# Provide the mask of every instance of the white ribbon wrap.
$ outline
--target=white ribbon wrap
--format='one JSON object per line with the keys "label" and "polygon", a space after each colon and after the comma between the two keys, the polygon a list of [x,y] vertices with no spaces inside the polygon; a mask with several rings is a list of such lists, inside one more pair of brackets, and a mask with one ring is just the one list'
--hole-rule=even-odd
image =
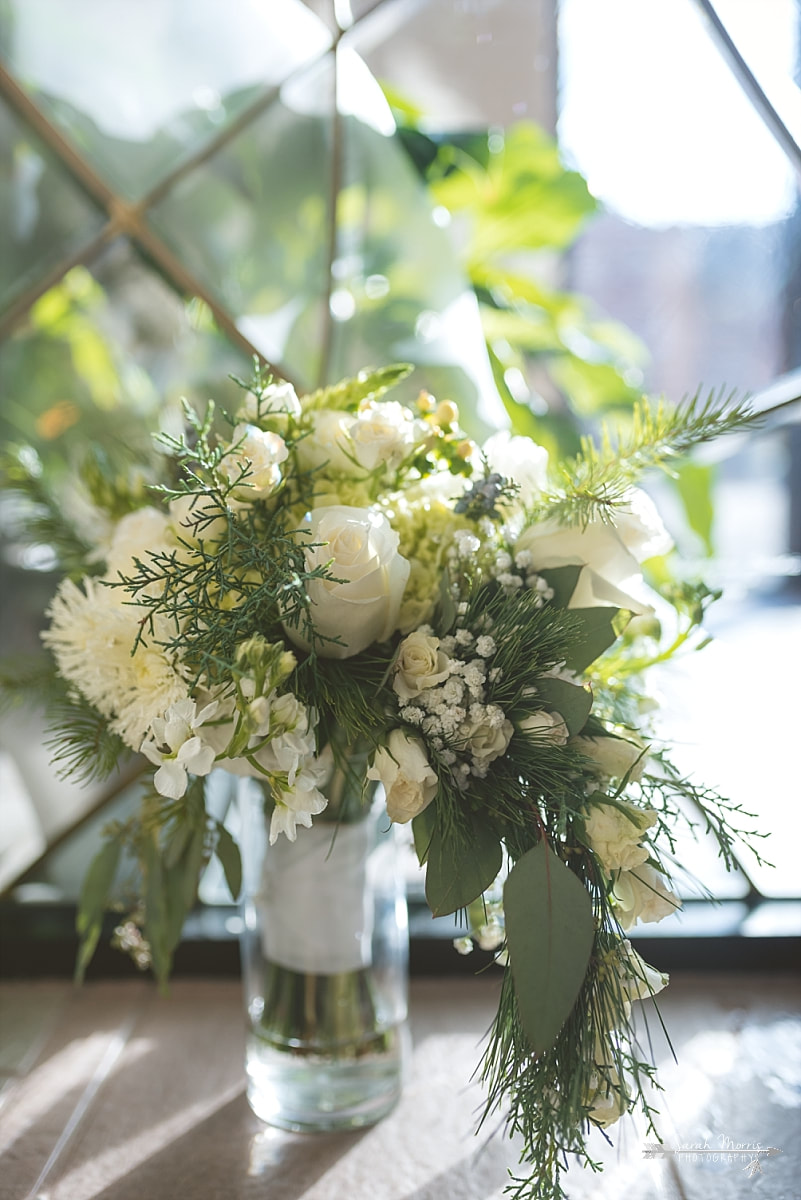
{"label": "white ribbon wrap", "polygon": [[366,887],[372,823],[369,818],[352,823],[316,823],[310,828],[299,828],[295,843],[283,837],[266,850],[259,903],[263,954],[271,962],[301,973],[332,974],[357,970],[371,964],[373,906]]}

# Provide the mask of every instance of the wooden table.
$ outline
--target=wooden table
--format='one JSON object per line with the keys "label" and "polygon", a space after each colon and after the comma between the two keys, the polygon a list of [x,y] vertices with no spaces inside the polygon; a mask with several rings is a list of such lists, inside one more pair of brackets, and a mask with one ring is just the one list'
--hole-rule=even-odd
{"label": "wooden table", "polygon": [[[479,979],[415,979],[411,991],[414,1052],[404,1096],[396,1111],[372,1130],[342,1135],[290,1135],[267,1128],[251,1114],[244,1095],[242,1001],[237,981],[180,979],[163,999],[147,981],[91,983],[78,992],[64,981],[10,982],[0,985],[0,1197],[4,1200],[361,1200],[489,1200],[501,1197],[516,1148],[496,1129],[472,1136],[480,1089],[469,1080],[497,998],[498,974],[487,973]],[[674,1064],[656,1019],[649,1022],[665,1088],[659,1122],[667,1147],[707,1141],[706,1153],[643,1158],[644,1130],[631,1120],[615,1126],[613,1150],[599,1136],[595,1146],[606,1172],[570,1171],[570,1199],[707,1200],[711,1197],[800,1200],[799,1119],[801,1108],[801,989],[787,976],[676,975],[661,1005],[680,1062]],[[724,1143],[774,1145],[784,1153],[760,1161],[761,1173],[750,1174],[745,1156],[719,1154]]]}

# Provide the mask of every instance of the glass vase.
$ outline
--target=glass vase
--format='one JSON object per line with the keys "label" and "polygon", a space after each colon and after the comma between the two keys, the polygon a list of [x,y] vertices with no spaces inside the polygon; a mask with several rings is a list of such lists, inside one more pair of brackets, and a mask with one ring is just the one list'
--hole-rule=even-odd
{"label": "glass vase", "polygon": [[329,805],[310,828],[298,827],[294,843],[281,834],[273,845],[269,844],[270,797],[257,780],[240,781],[243,863],[243,911],[242,960],[247,1022],[246,1065],[250,1108],[267,1123],[291,1131],[324,1131],[368,1126],[387,1114],[399,1098],[407,1043],[408,928],[401,846],[374,784],[364,785],[365,757],[335,771],[328,787]]}

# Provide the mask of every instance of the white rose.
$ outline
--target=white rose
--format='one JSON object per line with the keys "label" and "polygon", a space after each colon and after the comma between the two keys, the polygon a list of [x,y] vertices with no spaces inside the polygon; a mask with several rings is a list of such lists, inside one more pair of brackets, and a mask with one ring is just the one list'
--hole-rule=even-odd
{"label": "white rose", "polygon": [[525,507],[529,506],[545,488],[547,480],[548,451],[527,437],[514,436],[505,430],[492,435],[481,448],[489,463],[490,470],[498,473],[520,486],[519,503]]}
{"label": "white rose", "polygon": [[403,731],[395,729],[390,733],[387,748],[381,747],[376,751],[373,762],[367,772],[367,778],[380,781],[386,791],[386,805],[389,818],[396,823],[406,823],[423,811],[435,797],[438,787],[438,779],[430,765],[421,739],[408,737]]}
{"label": "white rose", "polygon": [[233,432],[230,449],[221,460],[219,469],[228,479],[230,483],[236,483],[245,469],[247,473],[235,493],[242,499],[268,496],[277,489],[281,481],[280,464],[286,460],[289,452],[285,442],[278,434],[261,430],[255,426],[243,423],[237,425]]}
{"label": "white rose", "polygon": [[585,820],[585,830],[589,845],[607,871],[630,870],[645,862],[649,853],[640,843],[645,832],[655,824],[658,815],[651,809],[642,809],[623,801],[607,804],[603,803],[593,804]]}
{"label": "white rose", "polygon": [[400,646],[396,666],[396,673],[393,682],[393,688],[401,699],[409,701],[418,696],[424,689],[436,686],[446,680],[450,673],[450,658],[438,648],[440,643],[438,638],[415,632],[406,637]]}
{"label": "white rose", "polygon": [[667,888],[664,876],[649,864],[645,863],[631,870],[624,870],[619,873],[613,886],[613,900],[615,912],[622,928],[628,931],[638,920],[643,923],[656,922],[678,910],[682,906],[679,898]]}
{"label": "white rose", "polygon": [[616,737],[596,737],[578,736],[571,739],[570,745],[591,761],[596,774],[603,779],[621,779],[629,773],[629,780],[635,782],[641,778],[647,757],[644,746],[637,741]]}
{"label": "white rose", "polygon": [[396,401],[383,402],[370,402],[362,408],[348,426],[347,433],[353,447],[352,451],[359,465],[371,472],[382,464],[390,471],[396,470],[415,444],[426,436],[428,429],[424,422],[415,419],[411,411]]}
{"label": "white rose", "polygon": [[[376,641],[386,640],[397,627],[401,603],[410,568],[408,561],[398,553],[399,537],[384,516],[366,509],[344,506],[327,506],[314,509],[305,523],[312,544],[305,553],[307,570],[330,564],[331,578],[312,579],[308,584],[308,595],[312,605],[311,614],[315,629],[324,638],[338,637],[341,642],[321,641],[314,647],[321,657],[347,658],[360,652]],[[304,649],[310,649],[299,628],[286,627],[287,637]]]}
{"label": "white rose", "polygon": [[583,566],[568,608],[619,607],[640,615],[651,612],[639,564],[645,557],[667,552],[672,543],[650,499],[635,488],[627,495],[627,507],[616,510],[613,524],[595,518],[584,527],[563,525],[553,518],[527,527],[517,540],[515,552],[527,551],[531,555],[530,568],[533,572],[568,565]]}
{"label": "white rose", "polygon": [[166,513],[148,505],[125,515],[115,525],[106,559],[108,576],[115,579],[119,573],[129,575],[135,570],[133,559],[145,561],[154,553],[163,553],[175,548],[170,535],[170,524]]}
{"label": "white rose", "polygon": [[557,713],[539,711],[528,716],[521,722],[519,727],[521,732],[533,734],[536,741],[564,745],[568,737],[568,729],[562,717]]}
{"label": "white rose", "polygon": [[477,765],[485,767],[505,753],[514,731],[513,723],[506,719],[496,722],[489,717],[475,722],[463,722],[459,729],[459,737],[465,741],[466,746]]}

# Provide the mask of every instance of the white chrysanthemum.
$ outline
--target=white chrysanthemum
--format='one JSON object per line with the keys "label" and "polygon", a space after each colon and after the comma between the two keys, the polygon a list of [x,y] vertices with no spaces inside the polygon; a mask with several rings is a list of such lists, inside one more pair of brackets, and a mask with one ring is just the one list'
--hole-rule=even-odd
{"label": "white chrysanthemum", "polygon": [[77,688],[84,696],[109,722],[109,726],[131,749],[138,751],[154,719],[160,717],[174,704],[189,695],[187,683],[166,651],[151,640],[132,651],[144,612],[140,608],[124,603],[124,594],[86,577],[82,589],[69,579],[61,584],[48,611],[51,625],[41,638],[53,652],[60,674]]}

